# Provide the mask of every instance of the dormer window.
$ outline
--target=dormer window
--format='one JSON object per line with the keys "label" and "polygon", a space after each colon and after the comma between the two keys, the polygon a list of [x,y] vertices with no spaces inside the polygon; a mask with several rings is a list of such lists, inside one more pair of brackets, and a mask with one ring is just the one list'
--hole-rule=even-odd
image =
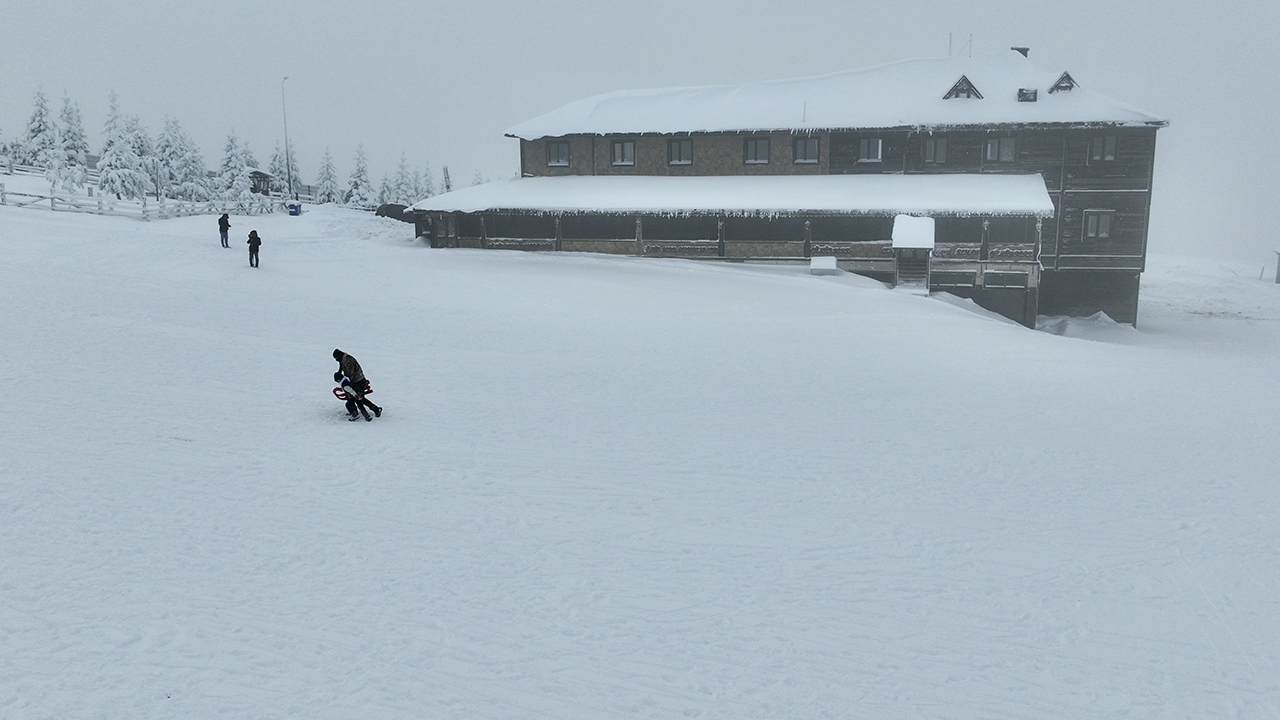
{"label": "dormer window", "polygon": [[1061,91],[1069,91],[1078,86],[1078,83],[1065,71],[1056,82],[1049,89],[1049,93],[1055,93]]}
{"label": "dormer window", "polygon": [[1037,102],[1038,98],[1038,90],[1033,88],[1022,88],[1018,90],[1018,102]]}
{"label": "dormer window", "polygon": [[956,98],[961,98],[982,99],[983,96],[966,76],[962,75],[960,79],[953,86],[944,97],[944,101]]}

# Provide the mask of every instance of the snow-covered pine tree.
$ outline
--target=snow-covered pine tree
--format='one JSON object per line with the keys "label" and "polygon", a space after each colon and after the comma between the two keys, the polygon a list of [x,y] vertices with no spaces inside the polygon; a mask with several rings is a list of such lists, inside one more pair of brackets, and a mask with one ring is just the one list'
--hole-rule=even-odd
{"label": "snow-covered pine tree", "polygon": [[167,196],[182,199],[196,201],[206,200],[212,197],[208,185],[204,159],[192,141],[181,128],[177,118],[166,118],[164,130],[156,140],[156,154],[162,166],[167,188]]}
{"label": "snow-covered pine tree", "polygon": [[140,161],[133,149],[126,122],[119,114],[117,106],[117,95],[113,92],[110,96],[108,116],[104,126],[105,139],[102,153],[98,162],[98,169],[100,173],[99,188],[102,192],[113,194],[118,198],[132,199],[142,197],[145,192],[146,180],[140,169]]}
{"label": "snow-covered pine tree", "polygon": [[406,155],[402,150],[402,155],[390,188],[392,199],[387,201],[401,204],[410,205],[423,198],[416,197],[416,189],[407,161]]}
{"label": "snow-covered pine tree", "polygon": [[274,150],[268,165],[267,172],[272,175],[268,185],[273,194],[278,194],[283,195],[287,192],[286,175],[287,171],[284,154],[278,141]]}
{"label": "snow-covered pine tree", "polygon": [[260,164],[255,157],[246,141],[240,145],[240,149],[244,168],[260,169]]}
{"label": "snow-covered pine tree", "polygon": [[38,91],[35,96],[35,105],[20,151],[19,163],[41,167],[47,167],[53,156],[61,151],[61,142],[59,129],[48,108],[47,101],[42,91]]}
{"label": "snow-covered pine tree", "polygon": [[163,194],[167,196],[169,191],[163,165],[156,153],[154,144],[140,119],[137,115],[131,115],[125,121],[129,142],[139,160],[138,166],[145,179],[146,191],[154,194],[157,199]]}
{"label": "snow-covered pine tree", "polygon": [[394,188],[389,175],[384,173],[377,195],[377,204],[382,204],[394,202]]}
{"label": "snow-covered pine tree", "polygon": [[89,149],[80,109],[64,93],[64,100],[59,120],[60,144],[63,150],[64,173],[57,184],[67,191],[74,191],[84,186],[87,178],[87,168]]}
{"label": "snow-covered pine tree", "polygon": [[59,120],[62,133],[62,145],[69,165],[75,165],[83,168],[88,166],[89,147],[80,109],[68,96],[64,94],[64,100]]}
{"label": "snow-covered pine tree", "polygon": [[241,145],[233,130],[228,136],[224,149],[224,155],[219,173],[219,188],[222,199],[242,203],[247,203],[253,200],[251,190],[252,186],[248,174],[248,168],[257,166],[248,164],[253,158],[247,147]]}
{"label": "snow-covered pine tree", "polygon": [[219,183],[217,189],[223,196],[228,191],[235,176],[242,173],[244,169],[242,153],[240,149],[238,138],[233,130],[228,136],[224,144],[224,153],[218,172]]}
{"label": "snow-covered pine tree", "polygon": [[376,204],[376,196],[369,179],[366,158],[361,144],[358,149],[354,168],[348,179],[348,185],[344,200],[347,204],[365,208]]}
{"label": "snow-covered pine tree", "polygon": [[285,162],[286,154],[277,142],[275,149],[271,158],[267,172],[273,176],[270,182],[270,187],[273,193],[277,193],[283,196],[289,194],[289,183],[291,178],[293,184],[293,188],[295,192],[302,183],[296,159],[296,154],[290,151],[287,155],[289,162],[287,167]]}
{"label": "snow-covered pine tree", "polygon": [[289,162],[289,173],[286,174],[286,185],[291,174],[293,185],[293,191],[297,192],[302,182],[300,170],[298,165],[296,152],[293,151],[291,143],[286,143],[286,156]]}
{"label": "snow-covered pine tree", "polygon": [[337,173],[332,161],[330,150],[326,148],[322,161],[321,168],[316,180],[316,185],[314,193],[314,201],[318,204],[340,202],[341,196]]}
{"label": "snow-covered pine tree", "polygon": [[422,186],[419,190],[418,195],[420,199],[432,197],[436,194],[434,177],[430,163],[426,163],[422,172]]}

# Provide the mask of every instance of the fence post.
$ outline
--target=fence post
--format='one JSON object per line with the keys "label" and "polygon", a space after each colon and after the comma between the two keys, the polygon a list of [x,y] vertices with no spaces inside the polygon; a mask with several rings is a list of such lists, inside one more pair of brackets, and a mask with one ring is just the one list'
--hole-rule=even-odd
{"label": "fence post", "polygon": [[144,194],[141,200],[141,204],[142,218],[143,221],[149,221],[147,204],[147,200]]}
{"label": "fence post", "polygon": [[4,183],[0,183],[0,205],[4,205],[7,204],[5,185]]}

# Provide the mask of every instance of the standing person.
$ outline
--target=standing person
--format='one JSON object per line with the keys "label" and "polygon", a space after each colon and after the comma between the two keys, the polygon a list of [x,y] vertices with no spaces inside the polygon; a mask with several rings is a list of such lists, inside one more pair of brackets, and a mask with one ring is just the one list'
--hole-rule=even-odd
{"label": "standing person", "polygon": [[218,222],[222,247],[229,248],[228,235],[230,224],[228,214],[225,213],[219,218]]}
{"label": "standing person", "polygon": [[262,242],[256,230],[252,230],[249,234],[247,243],[249,247],[249,257],[250,267],[258,268],[258,253]]}
{"label": "standing person", "polygon": [[366,421],[372,420],[365,408],[371,409],[375,417],[381,417],[383,408],[374,404],[365,397],[364,390],[367,381],[357,359],[336,348],[333,352],[333,358],[339,362],[340,369],[335,375],[335,380],[341,383],[342,388],[348,399],[346,405],[350,421],[355,421],[358,417],[357,408]]}

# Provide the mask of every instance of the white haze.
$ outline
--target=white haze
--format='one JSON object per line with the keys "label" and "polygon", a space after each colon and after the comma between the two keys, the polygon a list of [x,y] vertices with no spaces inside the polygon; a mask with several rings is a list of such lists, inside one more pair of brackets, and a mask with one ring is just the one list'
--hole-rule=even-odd
{"label": "white haze", "polygon": [[1276,241],[1259,209],[1269,206],[1278,151],[1265,135],[1280,103],[1267,89],[1280,70],[1268,36],[1280,18],[1277,4],[1216,6],[1187,2],[901,2],[881,7],[815,0],[787,3],[650,0],[646,2],[388,2],[366,5],[321,0],[304,5],[238,2],[172,4],[146,0],[101,5],[0,0],[4,29],[0,36],[0,137],[11,139],[25,127],[34,93],[41,89],[58,104],[64,91],[80,104],[96,148],[110,90],[118,91],[122,112],[139,114],[154,134],[168,115],[178,117],[214,165],[228,131],[234,129],[265,163],[282,136],[281,80],[285,75],[290,134],[306,181],[313,181],[322,153],[329,147],[344,179],[360,142],[365,144],[374,181],[393,171],[403,150],[412,166],[449,166],[455,185],[467,185],[478,170],[489,179],[512,175],[518,168],[515,141],[502,136],[504,128],[586,95],[624,88],[735,83],[817,74],[917,57],[946,55],[950,35],[954,52],[990,52],[1014,45],[1031,46],[1031,60],[1048,70],[1065,69],[1090,87],[1172,121],[1159,135],[1151,239],[1155,251],[1225,256],[1260,265],[1273,263]]}

